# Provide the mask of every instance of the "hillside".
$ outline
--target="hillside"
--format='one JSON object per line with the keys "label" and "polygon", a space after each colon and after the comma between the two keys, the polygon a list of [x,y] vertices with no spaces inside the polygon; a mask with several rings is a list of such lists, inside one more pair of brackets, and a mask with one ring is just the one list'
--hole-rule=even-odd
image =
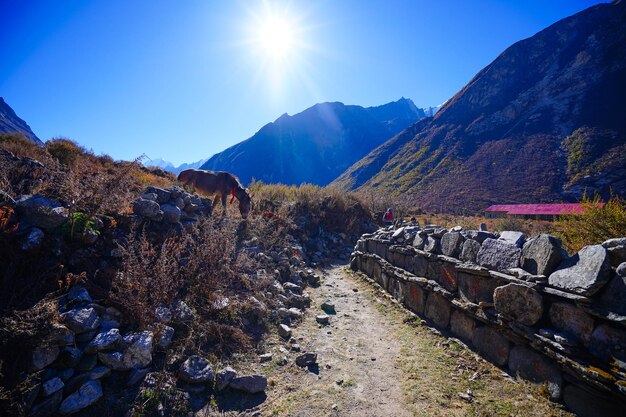
{"label": "hillside", "polygon": [[20,118],[10,106],[6,103],[2,97],[0,97],[0,133],[4,133],[8,134],[15,133],[19,133],[33,142],[42,143],[42,142],[34,133],[26,122]]}
{"label": "hillside", "polygon": [[161,158],[156,158],[144,162],[144,165],[148,167],[156,167],[168,172],[172,173],[176,175],[182,171],[188,169],[197,169],[209,159],[204,159],[191,163],[184,163],[178,166],[175,166],[170,162]]}
{"label": "hillside", "polygon": [[626,106],[622,95],[626,88],[626,7],[623,1],[595,6],[558,22],[527,39],[514,44],[483,69],[432,118],[425,119],[405,130],[357,162],[336,180],[335,184],[346,190],[373,188],[415,195],[419,206],[433,210],[476,212],[494,203],[527,203],[554,202],[579,198],[585,190],[606,195],[611,192],[624,195],[626,190]]}
{"label": "hillside", "polygon": [[253,178],[268,183],[278,183],[293,184],[310,183],[318,185],[327,185],[350,166],[376,147],[399,132],[425,116],[424,111],[416,107],[411,100],[403,98],[397,101],[380,106],[367,108],[335,102],[317,104],[293,116],[285,114],[272,123],[266,125],[250,138],[215,155],[202,165],[202,169],[223,170],[235,173],[246,185]]}

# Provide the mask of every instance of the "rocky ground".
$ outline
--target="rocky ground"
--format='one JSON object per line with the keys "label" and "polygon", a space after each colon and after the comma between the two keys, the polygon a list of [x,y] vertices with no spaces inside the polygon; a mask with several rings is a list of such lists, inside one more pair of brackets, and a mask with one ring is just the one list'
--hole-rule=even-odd
{"label": "rocky ground", "polygon": [[[396,304],[368,279],[348,271],[342,263],[324,269],[322,286],[308,290],[313,305],[306,311],[300,324],[292,325],[292,340],[272,337],[258,352],[271,355],[260,356],[257,362],[248,364],[250,368],[267,375],[269,383],[265,398],[251,402],[247,414],[274,416],[415,416],[482,415],[557,416],[570,415],[548,399],[544,391],[539,387],[515,380],[498,368],[485,361],[462,344],[429,327],[418,318]],[[316,353],[316,363],[308,367],[297,366],[296,359],[305,352]],[[205,408],[196,415],[214,415],[215,411]],[[224,408],[225,415],[238,415],[239,411],[230,413]]]}

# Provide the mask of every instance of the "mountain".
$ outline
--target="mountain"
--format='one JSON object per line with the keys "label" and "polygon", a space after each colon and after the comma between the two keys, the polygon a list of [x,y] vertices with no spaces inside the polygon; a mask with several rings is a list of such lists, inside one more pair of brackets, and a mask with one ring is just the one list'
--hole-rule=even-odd
{"label": "mountain", "polygon": [[601,4],[559,21],[531,37],[514,44],[483,69],[432,118],[424,119],[400,133],[353,165],[333,183],[346,190],[374,187],[397,194],[410,194],[423,208],[457,212],[477,212],[494,203],[546,203],[578,199],[586,189],[588,193],[598,192],[605,196],[611,192],[626,195],[626,38],[626,2],[619,1],[609,4]]}
{"label": "mountain", "polygon": [[19,133],[31,141],[38,143],[43,143],[33,132],[27,123],[19,117],[16,114],[12,108],[6,103],[2,97],[0,97],[0,133]]}
{"label": "mountain", "polygon": [[157,167],[172,173],[176,175],[182,171],[188,169],[195,169],[199,168],[202,164],[206,163],[208,159],[204,159],[191,163],[184,163],[176,167],[171,162],[164,160],[160,158],[156,158],[148,161],[144,163],[145,166],[150,167]]}
{"label": "mountain", "polygon": [[246,185],[253,178],[269,183],[299,184],[304,183],[327,185],[350,166],[378,146],[399,132],[425,116],[424,111],[416,107],[410,99],[401,98],[400,100],[376,107],[364,107],[337,102],[317,104],[293,116],[285,114],[272,123],[266,125],[250,138],[215,155],[202,165],[202,169],[229,171],[235,173]]}

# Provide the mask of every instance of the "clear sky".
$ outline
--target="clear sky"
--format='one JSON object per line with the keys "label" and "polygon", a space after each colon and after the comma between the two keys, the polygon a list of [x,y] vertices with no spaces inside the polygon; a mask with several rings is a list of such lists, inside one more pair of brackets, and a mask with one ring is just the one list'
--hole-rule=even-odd
{"label": "clear sky", "polygon": [[371,107],[408,96],[420,107],[435,106],[447,100],[510,44],[528,37],[556,21],[600,2],[589,0],[404,0],[206,1],[194,0],[49,0],[0,0],[0,94],[43,140],[63,135],[98,153],[107,153],[117,159],[132,159],[144,153],[151,158],[161,157],[177,164],[205,158],[253,135],[261,127],[284,113],[295,114],[318,102],[335,101]]}

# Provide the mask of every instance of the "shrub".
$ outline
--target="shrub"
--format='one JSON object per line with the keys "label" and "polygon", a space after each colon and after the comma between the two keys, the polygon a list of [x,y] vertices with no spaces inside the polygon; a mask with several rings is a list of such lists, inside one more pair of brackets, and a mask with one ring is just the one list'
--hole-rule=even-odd
{"label": "shrub", "polygon": [[623,237],[626,235],[626,200],[617,196],[612,196],[604,205],[598,195],[591,199],[585,195],[581,201],[582,207],[582,213],[560,217],[557,225],[559,230],[555,233],[563,240],[564,247],[571,253],[574,253],[588,245],[598,244],[604,241],[612,238]]}
{"label": "shrub", "polygon": [[59,161],[62,166],[70,168],[74,166],[79,159],[83,157],[87,153],[85,149],[80,146],[75,142],[66,138],[56,138],[47,141],[44,146],[46,151],[54,158]]}

